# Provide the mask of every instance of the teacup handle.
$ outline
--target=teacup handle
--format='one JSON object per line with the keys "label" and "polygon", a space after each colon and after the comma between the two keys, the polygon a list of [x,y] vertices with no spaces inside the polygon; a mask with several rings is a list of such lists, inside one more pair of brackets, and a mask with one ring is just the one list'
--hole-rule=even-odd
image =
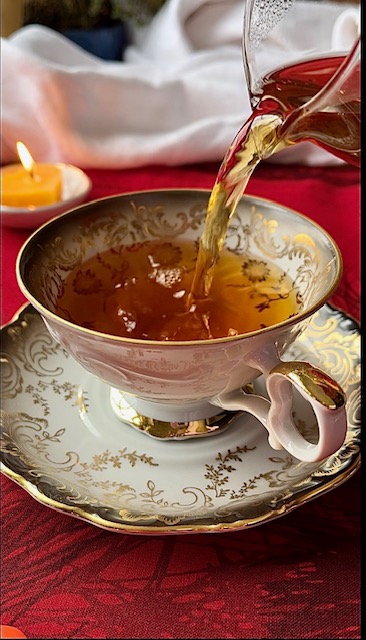
{"label": "teacup handle", "polygon": [[[324,459],[339,449],[344,441],[347,429],[347,420],[345,402],[345,393],[336,381],[323,371],[311,364],[299,361],[285,362],[281,361],[269,371],[266,377],[266,386],[270,400],[258,395],[248,394],[241,390],[220,394],[213,402],[224,409],[233,410],[238,410],[242,409],[257,417],[267,430],[269,434],[268,440],[271,447],[278,450],[283,448],[296,458],[306,462],[313,462]],[[307,441],[301,434],[294,423],[292,415],[292,384],[312,406],[318,423],[319,434],[318,441],[315,445]]]}

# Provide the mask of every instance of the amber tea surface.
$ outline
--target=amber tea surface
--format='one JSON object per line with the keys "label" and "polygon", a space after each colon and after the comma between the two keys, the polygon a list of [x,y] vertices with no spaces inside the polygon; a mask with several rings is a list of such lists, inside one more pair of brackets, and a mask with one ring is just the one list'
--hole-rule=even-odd
{"label": "amber tea surface", "polygon": [[175,241],[152,241],[110,249],[97,255],[75,268],[67,277],[56,311],[60,316],[84,327],[101,332],[130,338],[165,341],[171,340],[180,341],[218,338],[250,332],[282,321],[298,312],[300,302],[298,292],[287,275],[272,263],[250,255],[238,255],[225,248],[221,251],[215,270],[209,294],[202,299],[195,299],[188,308],[187,302],[196,265],[198,247],[197,243],[187,241],[179,242]]}

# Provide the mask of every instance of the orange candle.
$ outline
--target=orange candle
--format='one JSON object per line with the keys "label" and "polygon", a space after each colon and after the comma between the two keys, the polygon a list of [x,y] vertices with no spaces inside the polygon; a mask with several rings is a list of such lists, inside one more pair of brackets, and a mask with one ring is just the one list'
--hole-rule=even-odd
{"label": "orange candle", "polygon": [[62,190],[62,173],[59,167],[51,164],[41,163],[36,164],[23,143],[18,142],[17,147],[18,153],[22,164],[15,164],[4,167],[1,172],[1,204],[6,206],[17,207],[42,206],[54,203],[61,200]]}

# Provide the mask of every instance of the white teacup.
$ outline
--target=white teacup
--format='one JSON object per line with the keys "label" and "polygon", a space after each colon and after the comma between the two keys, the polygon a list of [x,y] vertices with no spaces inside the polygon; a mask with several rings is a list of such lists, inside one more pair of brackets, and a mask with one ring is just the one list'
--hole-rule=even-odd
{"label": "white teacup", "polygon": [[[133,193],[100,199],[70,211],[44,225],[28,239],[18,255],[17,276],[21,290],[41,315],[52,336],[88,371],[111,386],[112,403],[117,406],[116,394],[122,394],[124,403],[146,419],[170,422],[173,429],[184,423],[213,418],[222,410],[250,412],[268,429],[270,445],[275,449],[285,448],[291,455],[308,462],[322,459],[334,453],[344,442],[347,424],[344,393],[336,381],[310,363],[281,361],[281,356],[306,327],[311,317],[330,297],[341,277],[342,264],[339,250],[329,235],[315,223],[298,213],[271,201],[249,196],[242,197],[228,230],[225,245],[240,254],[251,252],[262,260],[277,264],[288,274],[301,295],[303,305],[297,314],[278,324],[245,334],[217,339],[181,342],[129,339],[101,333],[76,325],[58,316],[55,309],[66,275],[78,264],[99,252],[112,247],[160,238],[164,240],[199,239],[203,229],[205,213],[210,192],[205,190],[161,190]],[[292,418],[293,386],[310,402],[317,418],[319,431],[317,443],[309,442],[301,435]],[[265,376],[268,398],[245,392],[245,387],[261,375]]]}

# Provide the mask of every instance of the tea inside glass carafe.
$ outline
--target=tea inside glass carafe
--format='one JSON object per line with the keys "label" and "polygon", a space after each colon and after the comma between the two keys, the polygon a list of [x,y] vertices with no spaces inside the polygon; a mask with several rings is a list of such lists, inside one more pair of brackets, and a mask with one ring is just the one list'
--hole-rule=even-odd
{"label": "tea inside glass carafe", "polygon": [[256,110],[277,112],[281,114],[283,121],[278,133],[285,145],[307,140],[315,143],[341,159],[357,166],[360,166],[360,39],[358,39],[349,55],[329,57],[305,61],[278,71],[264,79],[262,96]]}

